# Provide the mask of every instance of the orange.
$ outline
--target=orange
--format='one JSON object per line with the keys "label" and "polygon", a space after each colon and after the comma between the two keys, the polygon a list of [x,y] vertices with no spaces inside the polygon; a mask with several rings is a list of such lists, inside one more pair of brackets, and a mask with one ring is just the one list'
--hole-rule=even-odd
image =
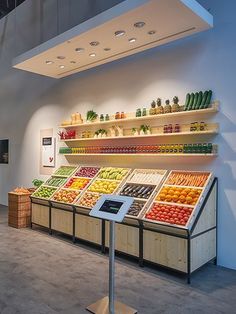
{"label": "orange", "polygon": [[184,196],[187,196],[187,194],[185,190],[183,190],[180,194]]}
{"label": "orange", "polygon": [[191,191],[193,192],[188,193],[188,196],[193,197],[197,196],[195,194],[195,192]]}
{"label": "orange", "polygon": [[174,202],[178,201],[179,197],[178,196],[174,194],[172,197],[173,201],[176,201]]}
{"label": "orange", "polygon": [[176,192],[172,189],[170,189],[168,193],[170,195],[172,195]]}

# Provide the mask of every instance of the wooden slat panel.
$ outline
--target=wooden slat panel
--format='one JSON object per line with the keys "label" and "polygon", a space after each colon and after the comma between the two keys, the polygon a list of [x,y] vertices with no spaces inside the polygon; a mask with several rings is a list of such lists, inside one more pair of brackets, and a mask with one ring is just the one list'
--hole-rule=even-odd
{"label": "wooden slat panel", "polygon": [[210,228],[215,226],[216,224],[216,197],[217,190],[216,185],[215,185],[212,190],[208,200],[200,217],[193,232],[193,236],[194,235],[209,229]]}
{"label": "wooden slat panel", "polygon": [[47,227],[49,227],[49,207],[44,206],[37,204],[32,204],[32,223],[34,223]]}
{"label": "wooden slat panel", "polygon": [[216,230],[214,229],[202,235],[191,240],[191,272],[197,269],[209,261],[213,259],[216,255]]}
{"label": "wooden slat panel", "polygon": [[75,223],[75,236],[82,239],[98,244],[101,244],[101,220],[99,219],[86,216],[78,214],[76,214]]}
{"label": "wooden slat panel", "polygon": [[187,272],[187,240],[166,235],[152,232],[150,231],[144,230],[144,259],[165,266],[173,268],[180,271]]}
{"label": "wooden slat panel", "polygon": [[[116,238],[116,242],[115,246],[116,250],[138,257],[139,255],[139,229],[134,227],[118,224],[116,224],[116,235],[115,233]],[[109,224],[110,223],[106,222],[106,246],[109,247]]]}
{"label": "wooden slat panel", "polygon": [[52,209],[51,226],[53,230],[59,231],[64,233],[67,234],[72,235],[73,233],[73,213],[53,208]]}

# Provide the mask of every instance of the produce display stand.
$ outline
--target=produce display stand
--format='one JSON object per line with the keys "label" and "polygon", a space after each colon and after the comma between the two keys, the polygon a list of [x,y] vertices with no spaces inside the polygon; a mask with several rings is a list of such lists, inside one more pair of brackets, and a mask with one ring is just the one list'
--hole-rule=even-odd
{"label": "produce display stand", "polygon": [[[155,194],[147,204],[139,217],[134,217],[126,216],[123,222],[117,224],[116,251],[125,256],[129,256],[134,258],[138,261],[140,266],[147,264],[157,265],[186,274],[189,282],[192,273],[206,263],[212,260],[216,260],[217,199],[217,179],[211,175],[203,190],[199,203],[196,204],[192,217],[187,226],[178,226],[145,219],[144,215],[154,201],[165,181],[159,189],[156,189]],[[74,204],[64,204],[54,201],[36,198],[31,195],[32,205],[32,222],[31,226],[38,225],[45,227],[50,233],[57,231],[72,237],[73,242],[79,241],[100,248],[101,252],[105,253],[108,246],[109,227],[107,222],[101,219],[89,216],[89,210]],[[125,179],[122,186],[125,185]]]}

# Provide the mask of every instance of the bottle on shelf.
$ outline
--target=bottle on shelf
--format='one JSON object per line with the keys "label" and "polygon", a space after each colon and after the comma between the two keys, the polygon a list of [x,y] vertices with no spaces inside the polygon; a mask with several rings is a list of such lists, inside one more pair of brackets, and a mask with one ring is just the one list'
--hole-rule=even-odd
{"label": "bottle on shelf", "polygon": [[170,101],[167,99],[165,102],[164,113],[171,113],[171,108]]}
{"label": "bottle on shelf", "polygon": [[156,113],[156,102],[153,100],[151,104],[151,108],[149,110],[149,115],[155,115]]}

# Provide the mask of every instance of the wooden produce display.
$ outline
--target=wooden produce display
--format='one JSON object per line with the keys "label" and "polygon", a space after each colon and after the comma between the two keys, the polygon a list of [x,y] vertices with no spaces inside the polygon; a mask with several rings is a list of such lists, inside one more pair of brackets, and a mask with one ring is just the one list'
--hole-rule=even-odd
{"label": "wooden produce display", "polygon": [[9,192],[8,195],[8,225],[15,228],[23,228],[28,227],[30,226],[31,218],[31,202],[30,197],[31,193],[30,192],[26,193],[21,193]]}
{"label": "wooden produce display", "polygon": [[[124,222],[116,224],[116,251],[136,258],[141,266],[151,262],[186,274],[189,282],[192,272],[211,260],[216,259],[216,221],[217,199],[217,180],[210,172],[171,171],[152,169],[128,169],[121,178],[116,168],[105,167],[97,171],[91,180],[92,182],[86,186],[75,203],[58,202],[53,199],[53,194],[49,200],[32,196],[32,225],[40,225],[48,228],[50,233],[55,230],[72,236],[73,241],[80,240],[86,243],[99,246],[104,253],[108,245],[109,224],[105,221],[89,216],[89,212],[96,202],[96,199],[87,199],[88,204],[83,203],[85,195],[106,193],[123,194],[131,193],[135,200],[144,203],[141,209],[136,208],[136,213],[126,215]],[[118,181],[116,185],[111,192],[110,186],[99,185],[97,181],[108,182]],[[135,185],[136,189],[130,189],[129,185]],[[71,177],[76,177],[75,173],[66,181],[70,182]],[[145,188],[150,186],[154,187],[150,190]],[[114,179],[109,177],[114,175]],[[143,193],[145,197],[141,198]],[[177,198],[172,195],[177,195]]]}

